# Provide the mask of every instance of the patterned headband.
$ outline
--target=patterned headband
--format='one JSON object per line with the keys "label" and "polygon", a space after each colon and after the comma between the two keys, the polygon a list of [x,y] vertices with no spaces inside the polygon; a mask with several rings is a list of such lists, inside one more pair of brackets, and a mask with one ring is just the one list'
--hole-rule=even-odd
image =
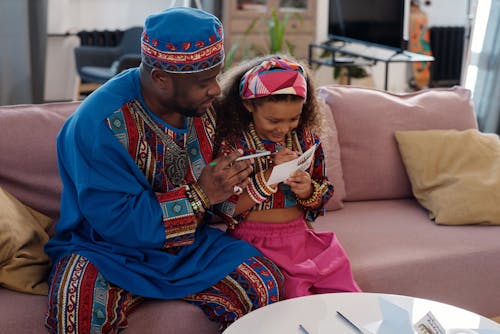
{"label": "patterned headband", "polygon": [[239,90],[241,98],[246,100],[273,95],[285,94],[296,95],[306,99],[307,93],[307,86],[304,68],[298,63],[279,57],[272,57],[264,61],[251,69],[244,74],[240,82]]}
{"label": "patterned headband", "polygon": [[202,10],[186,7],[175,7],[159,13],[151,15],[146,19],[144,31],[141,40],[141,48],[142,62],[150,66],[162,69],[168,72],[183,73],[199,72],[213,68],[223,62],[224,58],[223,26],[217,17]]}

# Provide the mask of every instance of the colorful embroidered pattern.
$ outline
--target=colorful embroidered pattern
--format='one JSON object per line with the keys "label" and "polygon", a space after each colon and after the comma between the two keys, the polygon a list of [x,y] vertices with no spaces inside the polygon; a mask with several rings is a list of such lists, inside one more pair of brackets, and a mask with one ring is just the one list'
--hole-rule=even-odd
{"label": "colorful embroidered pattern", "polygon": [[198,72],[212,68],[221,63],[224,58],[223,47],[223,41],[220,41],[214,45],[208,47],[191,53],[169,52],[161,51],[150,46],[147,42],[143,41],[141,45],[142,51],[142,60],[151,66],[160,68],[168,72]]}
{"label": "colorful embroidered pattern", "polygon": [[[311,174],[312,179],[319,183],[322,188],[322,205],[316,209],[305,208],[305,218],[307,222],[313,222],[323,211],[323,207],[333,194],[333,187],[325,175],[325,161],[324,154],[321,145],[316,149],[311,169],[307,171]],[[277,192],[272,195],[266,200],[253,206],[250,210],[261,211],[276,208],[285,208],[297,205],[297,201],[294,195],[288,186],[280,184]],[[302,153],[312,146],[314,143],[320,140],[311,130],[297,129],[296,136],[292,136],[292,147],[294,151]],[[236,201],[235,196],[216,206],[218,213],[222,215],[230,228],[234,228],[237,223],[243,221],[250,211],[248,211],[236,217],[233,217],[234,209],[234,204]],[[257,145],[249,132],[244,132],[241,137],[235,148],[244,150],[244,154],[250,154],[255,153]],[[257,158],[254,164],[254,172],[263,171],[270,167],[268,159],[263,158]],[[262,141],[265,149],[273,152],[279,149],[278,144],[266,141]]]}
{"label": "colorful embroidered pattern", "polygon": [[251,99],[279,94],[287,94],[300,96],[305,99],[307,95],[307,85],[305,77],[304,70],[300,64],[288,60],[284,58],[277,57],[273,57],[264,61],[259,65],[252,68],[244,74],[240,82],[240,95],[242,99]]}
{"label": "colorful embroidered pattern", "polygon": [[[55,266],[50,280],[52,284],[49,290],[49,305],[45,321],[46,327],[50,333],[115,333],[127,328],[127,317],[144,299],[109,283],[98,271],[96,267],[84,257],[79,255],[69,255],[60,260]],[[283,276],[275,264],[264,257],[257,256],[247,260],[234,271],[213,286],[201,292],[185,297],[185,300],[201,308],[211,320],[221,323],[223,328],[247,313],[258,308],[283,299]],[[65,312],[58,312],[58,307],[64,308]],[[63,314],[63,318],[57,316]]]}
{"label": "colorful embroidered pattern", "polygon": [[[127,327],[127,315],[130,311],[132,306],[142,301],[142,297],[135,296],[115,286],[109,284],[99,272],[96,267],[81,255],[69,255],[59,261],[54,269],[50,280],[51,284],[49,291],[49,305],[46,315],[45,324],[50,333],[110,333]],[[58,312],[58,307],[62,308],[65,312]],[[58,313],[65,316],[57,318]]]}
{"label": "colorful embroidered pattern", "polygon": [[[169,151],[166,146],[135,110],[140,102],[135,100],[128,103],[108,117],[107,123],[111,131],[124,147],[150,183],[153,190],[156,194],[162,210],[165,230],[165,239],[164,248],[171,248],[189,244],[193,242],[198,219],[195,215],[183,187],[177,187],[169,181],[166,172],[168,166],[165,158]],[[207,162],[212,160],[214,128],[215,130],[215,120],[213,110],[209,110],[204,116],[193,119],[193,131],[176,132],[159,123],[155,123],[180,146],[187,145],[188,157],[188,165],[183,184],[193,183],[200,175]]]}
{"label": "colorful embroidered pattern", "polygon": [[199,293],[183,298],[187,301],[200,307],[211,320],[221,323],[223,329],[242,316],[253,310],[269,304],[283,299],[283,276],[275,264],[264,257],[258,256],[249,259],[236,268],[237,269],[213,286]]}
{"label": "colorful embroidered pattern", "polygon": [[[175,7],[150,16],[146,19],[145,28],[141,40],[142,61],[150,66],[169,72],[182,72],[186,73],[203,71],[219,65],[224,59],[223,27],[220,21],[213,15],[198,9],[179,7]],[[188,35],[184,32],[189,29]]]}

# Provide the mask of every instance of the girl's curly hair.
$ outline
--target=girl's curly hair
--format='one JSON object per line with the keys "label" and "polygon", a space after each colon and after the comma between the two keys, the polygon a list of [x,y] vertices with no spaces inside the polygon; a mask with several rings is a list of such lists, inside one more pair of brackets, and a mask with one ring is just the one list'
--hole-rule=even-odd
{"label": "girl's curly hair", "polygon": [[[216,132],[215,148],[214,152],[217,152],[223,139],[229,143],[234,143],[241,134],[242,130],[247,130],[252,117],[248,110],[244,107],[243,102],[239,94],[239,87],[241,79],[246,72],[271,57],[279,57],[284,58],[301,63],[289,56],[277,55],[268,55],[243,62],[223,73],[221,80],[222,95],[217,100],[214,104],[216,112],[217,123]],[[299,127],[310,128],[319,133],[321,129],[322,120],[316,95],[314,84],[312,79],[312,75],[307,66],[300,64],[304,67],[307,87],[307,93],[306,100],[303,107],[299,122]],[[267,101],[289,101],[297,98],[302,99],[301,97],[293,95],[272,95],[264,97],[249,100],[256,105]]]}

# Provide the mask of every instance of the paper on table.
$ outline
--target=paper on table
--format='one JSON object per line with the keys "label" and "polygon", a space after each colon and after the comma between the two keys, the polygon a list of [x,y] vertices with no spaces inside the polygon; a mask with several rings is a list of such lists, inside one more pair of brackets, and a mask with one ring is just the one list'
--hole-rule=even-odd
{"label": "paper on table", "polygon": [[432,313],[431,311],[430,311],[421,318],[415,325],[414,323],[414,328],[416,329],[418,334],[446,334],[446,332],[442,325],[440,324]]}
{"label": "paper on table", "polygon": [[309,168],[312,162],[314,155],[314,153],[318,145],[315,144],[300,156],[295,159],[279,165],[274,166],[271,174],[267,182],[268,186],[269,185],[277,184],[284,181],[293,173],[298,170],[305,170]]}
{"label": "paper on table", "polygon": [[500,332],[500,330],[494,329],[449,329],[445,332],[448,334],[499,334]]}
{"label": "paper on table", "polygon": [[413,331],[408,311],[405,309],[389,301],[384,298],[379,298],[379,303],[380,309],[382,316],[382,320],[371,323],[364,326],[365,329],[374,334],[390,334],[413,333]]}

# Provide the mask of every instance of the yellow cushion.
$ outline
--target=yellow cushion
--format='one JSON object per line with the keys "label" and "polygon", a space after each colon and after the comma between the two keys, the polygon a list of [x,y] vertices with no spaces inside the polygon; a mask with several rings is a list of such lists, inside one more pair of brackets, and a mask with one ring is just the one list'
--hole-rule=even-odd
{"label": "yellow cushion", "polygon": [[500,141],[497,135],[481,133],[473,129],[464,131],[452,130],[396,131],[395,135],[404,164],[412,186],[412,192],[421,205],[430,211],[430,216],[437,224],[450,225],[477,224],[500,224]]}
{"label": "yellow cushion", "polygon": [[46,281],[50,268],[50,259],[44,252],[43,246],[49,239],[46,229],[51,223],[51,219],[25,206],[10,194],[0,187],[0,285],[13,290],[40,295],[47,294],[47,285]]}

